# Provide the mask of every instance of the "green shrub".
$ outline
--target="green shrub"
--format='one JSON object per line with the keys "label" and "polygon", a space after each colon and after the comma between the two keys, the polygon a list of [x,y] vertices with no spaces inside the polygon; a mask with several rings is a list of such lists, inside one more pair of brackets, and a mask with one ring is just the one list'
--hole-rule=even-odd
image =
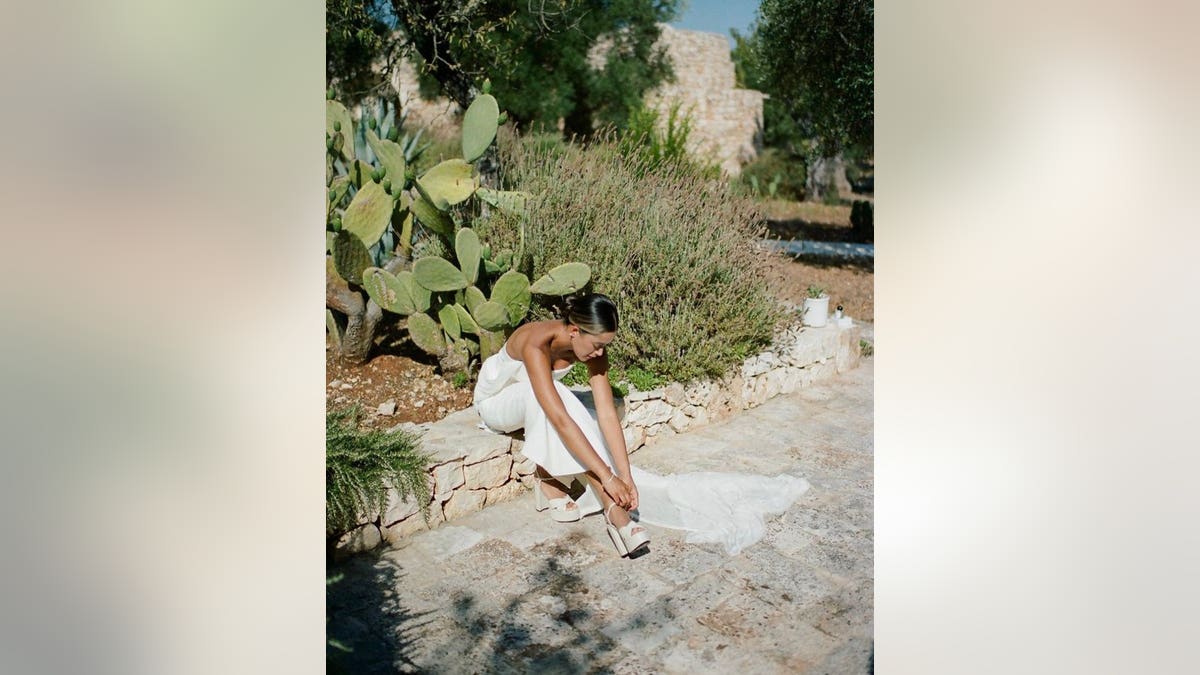
{"label": "green shrub", "polygon": [[792,158],[779,150],[771,148],[766,150],[757,158],[743,168],[738,181],[744,189],[757,196],[798,201],[803,201],[805,194],[806,170],[803,158]]}
{"label": "green shrub", "polygon": [[852,227],[852,231],[855,241],[866,242],[873,242],[873,203],[863,200],[853,201],[850,218]]}
{"label": "green shrub", "polygon": [[645,105],[630,112],[625,128],[619,134],[617,145],[621,155],[634,159],[633,166],[644,172],[653,171],[665,165],[672,165],[701,173],[706,176],[714,178],[720,175],[720,168],[690,154],[687,148],[692,129],[693,122],[690,114],[681,110],[681,103],[671,104],[664,124],[660,123],[661,114],[656,110]]}
{"label": "green shrub", "polygon": [[[765,273],[770,254],[751,243],[765,233],[753,200],[736,195],[723,181],[706,179],[702,173],[682,165],[649,166],[653,161],[640,156],[624,157],[612,139],[601,139],[589,147],[568,146],[562,155],[553,155],[507,135],[499,143],[506,188],[530,191],[528,218],[524,226],[525,254],[517,264],[527,274],[538,275],[567,260],[581,260],[592,268],[591,290],[609,295],[618,306],[622,328],[609,350],[614,367],[639,368],[666,380],[684,382],[703,377],[715,377],[767,344],[782,313],[768,289]],[[483,228],[495,247],[517,249],[523,231],[519,220],[496,216]]]}
{"label": "green shrub", "polygon": [[412,496],[422,505],[422,514],[427,517],[430,488],[427,481],[430,456],[420,452],[418,438],[406,432],[360,431],[357,424],[360,412],[357,407],[326,413],[326,472],[327,536],[337,536],[353,528],[364,514],[384,508],[388,487],[394,487],[403,499]]}

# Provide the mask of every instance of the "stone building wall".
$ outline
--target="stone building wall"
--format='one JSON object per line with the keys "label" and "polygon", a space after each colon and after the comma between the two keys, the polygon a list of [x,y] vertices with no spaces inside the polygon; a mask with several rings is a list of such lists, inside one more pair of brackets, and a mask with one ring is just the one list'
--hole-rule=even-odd
{"label": "stone building wall", "polygon": [[[720,34],[678,29],[661,23],[660,44],[665,46],[675,72],[675,82],[666,84],[647,94],[646,104],[659,111],[664,124],[668,111],[677,102],[682,111],[692,115],[693,123],[689,150],[718,163],[728,175],[738,175],[743,165],[756,157],[761,146],[761,137],[764,93],[753,90],[735,88],[734,68],[727,39]],[[403,59],[393,74],[392,80],[411,128],[427,127],[430,132],[443,136],[457,133],[460,109],[458,105],[445,98],[428,101],[420,99],[415,68]],[[596,67],[602,67],[607,46],[603,41],[593,48],[590,62]]]}
{"label": "stone building wall", "polygon": [[663,24],[660,44],[665,45],[675,71],[675,81],[661,86],[647,95],[646,104],[659,111],[663,120],[673,105],[680,104],[680,111],[692,114],[693,124],[689,150],[714,161],[729,175],[739,175],[742,166],[757,157],[761,142],[764,94],[754,90],[736,88],[734,68],[727,39],[720,34],[679,29]]}

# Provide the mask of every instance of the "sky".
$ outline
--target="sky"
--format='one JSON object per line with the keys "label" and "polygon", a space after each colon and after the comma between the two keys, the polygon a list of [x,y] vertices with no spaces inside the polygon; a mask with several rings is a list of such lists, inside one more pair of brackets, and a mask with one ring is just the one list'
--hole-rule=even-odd
{"label": "sky", "polygon": [[759,0],[683,0],[683,7],[680,18],[670,23],[673,27],[704,31],[722,34],[728,38],[732,47],[732,40],[729,36],[729,30],[734,27],[742,34],[747,33],[759,6]]}

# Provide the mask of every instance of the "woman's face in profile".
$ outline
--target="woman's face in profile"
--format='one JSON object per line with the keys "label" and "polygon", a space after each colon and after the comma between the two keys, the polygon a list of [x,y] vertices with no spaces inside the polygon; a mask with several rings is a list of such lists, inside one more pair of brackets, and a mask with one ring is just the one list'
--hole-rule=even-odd
{"label": "woman's face in profile", "polygon": [[572,345],[575,356],[581,361],[585,361],[602,356],[606,348],[616,336],[616,332],[607,332],[599,334],[592,334],[586,333],[576,328],[572,338]]}

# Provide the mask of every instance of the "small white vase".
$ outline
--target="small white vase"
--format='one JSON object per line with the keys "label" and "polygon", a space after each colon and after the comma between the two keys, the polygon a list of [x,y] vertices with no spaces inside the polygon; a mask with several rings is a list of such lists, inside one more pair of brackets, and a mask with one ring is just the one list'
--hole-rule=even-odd
{"label": "small white vase", "polygon": [[805,298],[803,306],[802,324],[806,326],[817,327],[825,326],[827,322],[828,316],[829,296],[823,296],[819,298]]}

